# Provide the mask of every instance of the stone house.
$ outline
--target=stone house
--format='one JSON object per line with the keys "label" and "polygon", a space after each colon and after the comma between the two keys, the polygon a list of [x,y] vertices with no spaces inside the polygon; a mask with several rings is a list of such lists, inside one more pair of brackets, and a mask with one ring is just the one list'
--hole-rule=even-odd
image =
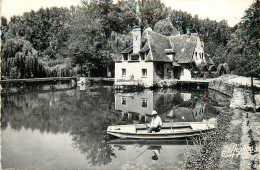
{"label": "stone house", "polygon": [[142,34],[140,27],[137,26],[133,28],[133,45],[123,50],[118,56],[117,60],[115,60],[115,85],[135,85],[140,84],[146,87],[150,87],[162,80],[167,79],[187,80],[192,79],[192,67],[199,64],[206,63],[204,52],[203,44],[200,39],[197,33],[190,33],[188,30],[187,34],[170,36],[165,36],[155,32],[150,28],[145,29]]}

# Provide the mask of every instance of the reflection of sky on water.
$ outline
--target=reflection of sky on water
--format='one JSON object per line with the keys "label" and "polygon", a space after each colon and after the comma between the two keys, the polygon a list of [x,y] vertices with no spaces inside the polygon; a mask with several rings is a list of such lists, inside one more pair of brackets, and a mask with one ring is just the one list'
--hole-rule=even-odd
{"label": "reflection of sky on water", "polygon": [[[107,144],[106,131],[107,126],[114,124],[135,123],[145,122],[144,116],[150,114],[152,109],[156,109],[164,121],[200,121],[205,118],[205,110],[214,111],[213,106],[224,106],[227,101],[223,100],[219,103],[209,98],[222,98],[214,92],[209,92],[208,108],[204,109],[206,107],[204,97],[205,95],[203,91],[195,92],[171,90],[167,89],[154,91],[148,90],[136,93],[115,93],[111,87],[102,88],[96,87],[90,87],[83,90],[72,90],[55,92],[39,93],[27,93],[2,96],[2,166],[5,168],[36,168],[45,169],[56,168],[60,169],[93,168],[122,168],[141,167],[145,168],[154,167],[166,168],[177,166],[177,162],[182,160],[187,145],[179,144],[155,144],[161,147],[160,154],[157,161],[152,160],[156,149],[151,149],[154,143],[134,144]],[[123,107],[121,97],[126,97],[126,102]],[[208,117],[214,117],[214,113],[210,113]],[[129,118],[126,122],[127,115]],[[194,110],[198,112],[191,112]]]}

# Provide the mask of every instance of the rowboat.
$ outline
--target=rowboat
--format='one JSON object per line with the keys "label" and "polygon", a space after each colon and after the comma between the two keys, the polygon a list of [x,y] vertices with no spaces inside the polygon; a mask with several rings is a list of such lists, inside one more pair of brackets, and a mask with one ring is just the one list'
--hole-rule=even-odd
{"label": "rowboat", "polygon": [[189,138],[185,138],[167,139],[135,139],[111,138],[108,141],[107,139],[107,144],[114,145],[142,145],[153,146],[170,145],[192,145],[194,144],[192,140]]}
{"label": "rowboat", "polygon": [[160,132],[156,132],[148,133],[146,129],[146,125],[145,124],[141,124],[123,125],[109,126],[107,129],[107,133],[112,136],[119,138],[126,139],[157,139],[155,140],[162,139],[171,139],[184,138],[201,135],[201,134],[215,129],[215,128],[214,124],[205,123],[199,122],[174,122],[172,123],[164,123],[161,128]]}

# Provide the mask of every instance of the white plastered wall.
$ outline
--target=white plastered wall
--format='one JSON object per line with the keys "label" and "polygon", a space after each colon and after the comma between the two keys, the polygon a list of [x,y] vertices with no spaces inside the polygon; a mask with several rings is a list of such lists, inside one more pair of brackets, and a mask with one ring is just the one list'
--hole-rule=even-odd
{"label": "white plastered wall", "polygon": [[[197,43],[194,51],[193,58],[197,66],[198,65],[202,63],[203,60],[205,64],[206,63],[204,51],[204,49],[201,42],[199,36],[197,39]],[[201,59],[199,54],[203,54],[203,59]],[[197,58],[196,55],[196,51],[197,53]]]}
{"label": "white plastered wall", "polygon": [[191,71],[189,69],[183,68],[181,72],[180,80],[190,80],[191,78]]}
{"label": "white plastered wall", "polygon": [[[153,85],[153,62],[147,62],[143,61],[135,62],[122,61],[122,63],[115,63],[115,85],[128,85],[132,82],[131,81],[127,81],[125,82],[121,80],[132,80],[130,79],[141,81],[139,82],[143,84],[147,87],[149,87]],[[142,69],[147,69],[147,76],[143,76],[142,73]],[[122,69],[126,69],[126,75],[124,76],[122,76]]]}

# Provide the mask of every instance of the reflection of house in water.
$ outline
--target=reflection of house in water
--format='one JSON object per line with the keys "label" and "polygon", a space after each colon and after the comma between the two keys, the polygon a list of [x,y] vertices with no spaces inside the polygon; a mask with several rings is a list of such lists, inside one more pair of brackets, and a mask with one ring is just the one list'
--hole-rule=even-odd
{"label": "reflection of house in water", "polygon": [[160,89],[160,91],[156,91],[146,90],[142,92],[130,93],[115,93],[115,110],[123,112],[122,113],[123,120],[130,121],[128,120],[133,120],[132,124],[133,123],[144,123],[147,118],[150,119],[150,117],[152,110],[157,110],[157,111],[164,122],[166,121],[189,122],[202,121],[204,116],[205,108],[206,104],[192,93],[181,93],[174,90],[164,89]]}
{"label": "reflection of house in water", "polygon": [[[122,116],[125,117],[123,118],[128,120],[130,119],[142,122],[143,123],[144,123],[146,119],[145,115],[150,115],[153,109],[153,91],[147,90],[146,90],[140,93],[116,93],[115,96],[115,110],[123,111],[122,112]],[[139,122],[135,122],[133,123],[137,123]]]}
{"label": "reflection of house in water", "polygon": [[147,90],[144,91],[140,93],[119,93],[115,94],[115,110],[120,110],[124,112],[131,112],[138,113],[142,115],[151,114],[151,113],[153,109],[153,91]]}

